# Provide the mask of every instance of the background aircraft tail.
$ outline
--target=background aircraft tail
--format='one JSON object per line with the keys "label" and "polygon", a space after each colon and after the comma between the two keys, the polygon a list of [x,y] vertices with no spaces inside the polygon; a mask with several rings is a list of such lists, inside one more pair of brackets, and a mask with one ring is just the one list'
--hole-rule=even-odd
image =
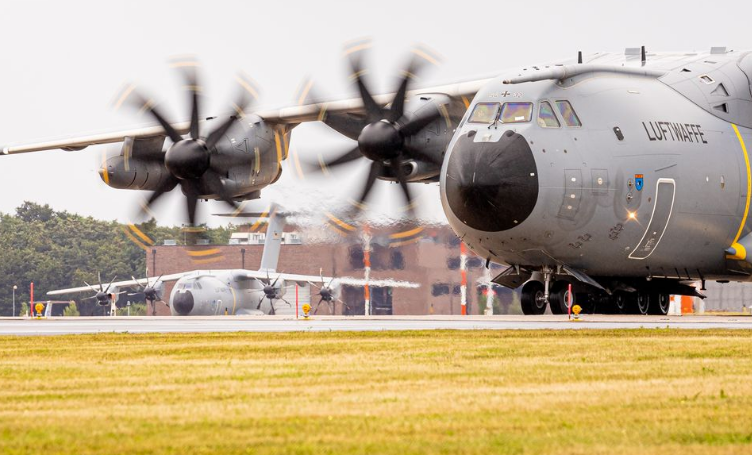
{"label": "background aircraft tail", "polygon": [[275,272],[277,268],[285,224],[285,220],[286,214],[282,212],[277,204],[272,204],[269,210],[268,223],[260,268],[261,271]]}

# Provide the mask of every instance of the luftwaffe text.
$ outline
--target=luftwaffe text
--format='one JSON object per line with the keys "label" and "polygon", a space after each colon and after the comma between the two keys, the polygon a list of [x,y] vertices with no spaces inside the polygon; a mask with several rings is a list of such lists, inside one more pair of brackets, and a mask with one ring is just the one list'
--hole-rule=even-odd
{"label": "luftwaffe text", "polygon": [[650,141],[666,141],[698,143],[706,144],[709,143],[705,140],[701,125],[695,124],[668,122],[659,121],[655,122],[642,122],[644,128]]}

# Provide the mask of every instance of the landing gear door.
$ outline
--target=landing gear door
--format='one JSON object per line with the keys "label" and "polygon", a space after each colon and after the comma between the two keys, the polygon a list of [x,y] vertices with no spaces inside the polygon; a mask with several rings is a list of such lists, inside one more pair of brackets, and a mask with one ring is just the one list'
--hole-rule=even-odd
{"label": "landing gear door", "polygon": [[644,234],[638,245],[629,256],[630,259],[635,259],[640,260],[648,258],[655,250],[664,234],[671,216],[675,197],[675,183],[674,179],[660,178],[657,183],[655,201],[650,221]]}

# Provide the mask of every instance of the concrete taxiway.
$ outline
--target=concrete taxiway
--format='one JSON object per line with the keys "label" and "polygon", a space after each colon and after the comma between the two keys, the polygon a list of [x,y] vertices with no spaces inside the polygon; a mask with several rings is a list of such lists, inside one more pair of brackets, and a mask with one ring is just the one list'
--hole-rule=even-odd
{"label": "concrete taxiway", "polygon": [[539,329],[562,330],[612,329],[666,328],[679,329],[752,329],[752,317],[746,316],[639,316],[585,315],[581,321],[569,321],[566,316],[543,315],[539,316],[391,316],[354,317],[320,316],[309,319],[296,319],[291,316],[263,316],[171,317],[65,317],[44,319],[0,318],[0,335],[52,335],[117,332],[122,333],[187,333],[212,332],[372,331],[403,330],[528,330]]}

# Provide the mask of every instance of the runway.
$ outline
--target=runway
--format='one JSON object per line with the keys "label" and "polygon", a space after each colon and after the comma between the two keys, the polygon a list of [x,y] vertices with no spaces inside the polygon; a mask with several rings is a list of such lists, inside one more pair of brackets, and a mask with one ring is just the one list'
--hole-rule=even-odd
{"label": "runway", "polygon": [[566,316],[543,315],[539,316],[358,316],[347,317],[335,316],[319,316],[306,320],[289,316],[201,317],[64,317],[44,319],[0,318],[0,335],[53,335],[99,333],[183,333],[228,332],[291,332],[364,331],[435,330],[539,330],[637,329],[644,328],[698,329],[752,329],[752,316],[644,316],[584,315],[581,321],[569,321]]}

